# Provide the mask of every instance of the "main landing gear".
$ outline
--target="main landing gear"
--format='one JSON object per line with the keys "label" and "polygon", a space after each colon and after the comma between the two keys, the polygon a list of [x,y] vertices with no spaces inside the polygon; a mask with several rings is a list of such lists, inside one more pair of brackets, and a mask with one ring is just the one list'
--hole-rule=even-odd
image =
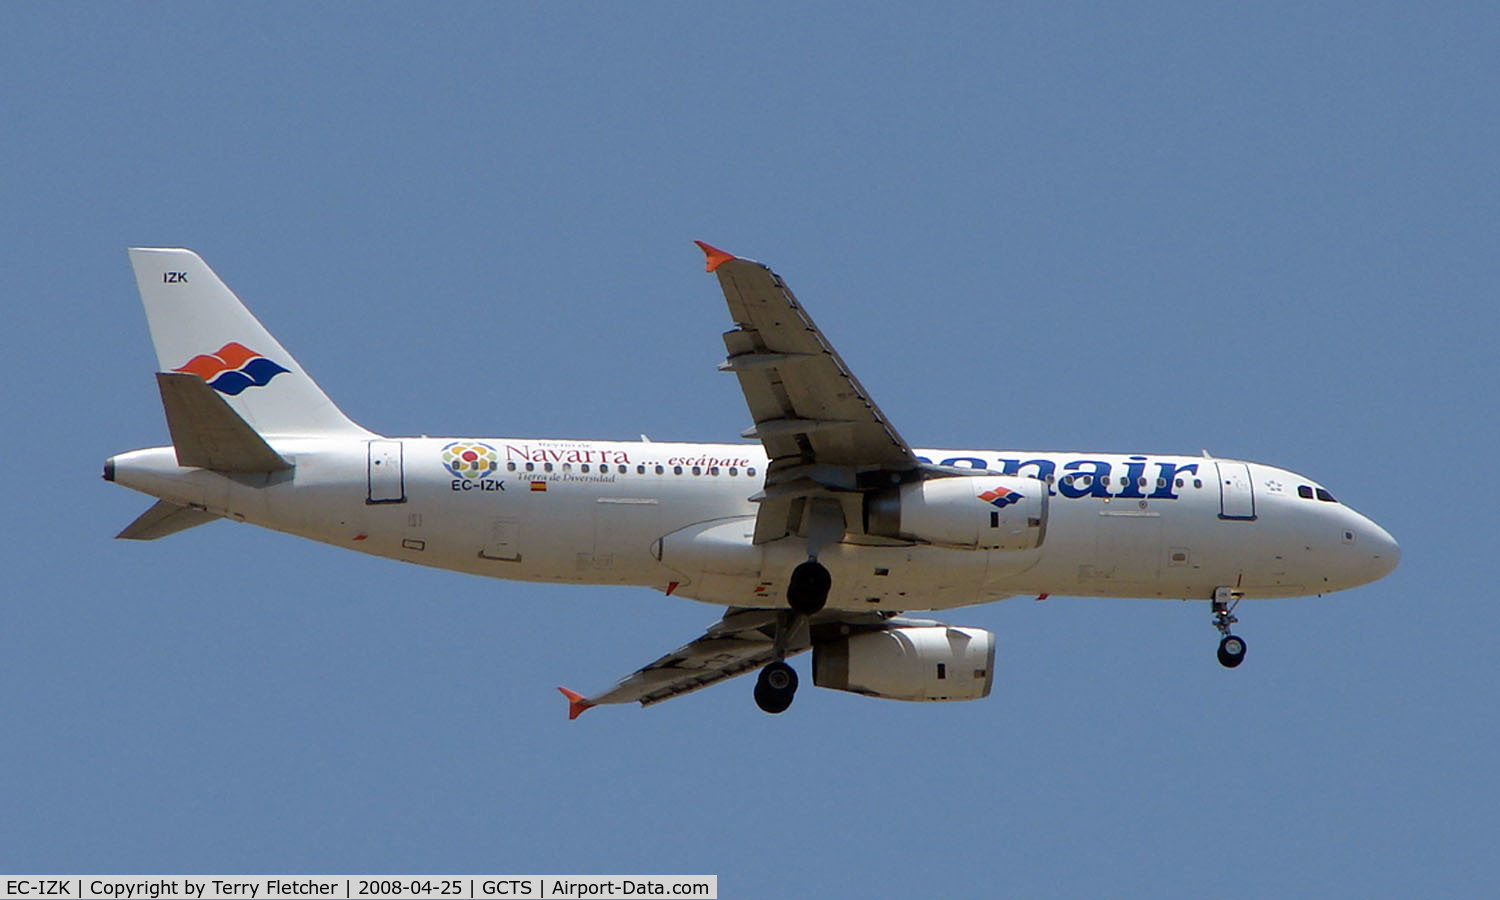
{"label": "main landing gear", "polygon": [[777,660],[764,667],[759,674],[754,692],[755,701],[761,710],[770,714],[778,714],[785,711],[792,703],[798,684],[798,678],[795,670],[783,661]]}
{"label": "main landing gear", "polygon": [[760,671],[754,691],[755,702],[762,711],[771,714],[783,713],[792,704],[798,685],[798,678],[794,669],[784,662],[788,647],[798,629],[809,626],[809,618],[824,609],[831,587],[831,573],[813,557],[795,567],[788,580],[786,597],[790,610],[779,612],[775,623],[774,644],[775,659]]}
{"label": "main landing gear", "polygon": [[762,711],[771,714],[783,713],[791,704],[798,686],[798,675],[784,660],[794,636],[803,628],[810,627],[810,617],[824,608],[831,585],[831,577],[826,568],[815,560],[808,560],[794,569],[788,583],[787,596],[790,609],[777,613],[774,634],[774,660],[760,671],[754,691],[755,702]]}
{"label": "main landing gear", "polygon": [[831,575],[825,567],[813,558],[799,565],[792,571],[787,588],[787,598],[789,606],[796,612],[805,616],[810,616],[820,611],[826,603],[831,587]]}
{"label": "main landing gear", "polygon": [[1246,650],[1246,644],[1244,640],[1230,631],[1230,626],[1239,621],[1232,612],[1244,594],[1230,589],[1220,588],[1215,591],[1212,603],[1213,624],[1222,636],[1217,652],[1217,657],[1220,664],[1227,668],[1235,668],[1243,662]]}

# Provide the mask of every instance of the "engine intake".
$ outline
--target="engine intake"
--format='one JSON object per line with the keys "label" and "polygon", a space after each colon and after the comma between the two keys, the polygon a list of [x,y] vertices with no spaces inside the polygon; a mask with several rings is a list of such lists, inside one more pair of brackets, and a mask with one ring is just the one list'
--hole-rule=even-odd
{"label": "engine intake", "polygon": [[995,649],[994,635],[986,629],[932,625],[899,627],[862,633],[815,645],[813,649],[814,682],[817,686],[887,699],[914,701],[953,701],[979,699],[988,696],[992,687]]}
{"label": "engine intake", "polygon": [[981,475],[924,479],[868,495],[865,508],[867,533],[892,538],[913,540],[959,548],[1016,551],[1039,547],[1045,536],[1049,490],[1045,482],[1020,476]]}

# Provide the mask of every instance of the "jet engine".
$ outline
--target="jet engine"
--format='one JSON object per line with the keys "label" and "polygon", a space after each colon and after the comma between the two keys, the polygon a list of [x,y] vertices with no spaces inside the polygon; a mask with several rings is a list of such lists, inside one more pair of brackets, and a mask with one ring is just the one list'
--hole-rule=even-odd
{"label": "jet engine", "polygon": [[1044,538],[1049,494],[1046,482],[1019,476],[978,475],[931,478],[891,488],[867,496],[865,509],[867,533],[886,537],[919,541],[958,548],[1015,551],[1037,548]]}
{"label": "jet engine", "polygon": [[988,696],[992,685],[995,650],[994,635],[985,629],[936,625],[901,626],[855,634],[813,646],[813,679],[817,686],[888,699],[912,701],[950,701],[979,699]]}

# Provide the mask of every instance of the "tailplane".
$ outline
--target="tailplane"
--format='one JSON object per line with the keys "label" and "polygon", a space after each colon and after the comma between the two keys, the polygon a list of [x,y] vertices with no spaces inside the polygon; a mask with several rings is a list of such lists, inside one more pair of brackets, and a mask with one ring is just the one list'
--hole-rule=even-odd
{"label": "tailplane", "polygon": [[201,379],[257,434],[265,436],[336,436],[367,437],[371,434],[344,415],[294,359],[261,324],[197,254],[187,249],[132,248],[129,253],[162,373],[185,373]]}
{"label": "tailplane", "polygon": [[219,516],[200,509],[178,505],[165,500],[160,500],[117,535],[116,539],[139,540],[155,540],[219,518]]}

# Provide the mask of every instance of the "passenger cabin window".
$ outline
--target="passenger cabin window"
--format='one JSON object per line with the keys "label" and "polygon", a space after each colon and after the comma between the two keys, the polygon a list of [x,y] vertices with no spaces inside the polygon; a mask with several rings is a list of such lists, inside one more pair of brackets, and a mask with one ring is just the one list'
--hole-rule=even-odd
{"label": "passenger cabin window", "polygon": [[683,467],[679,465],[673,468],[674,475],[683,475]]}
{"label": "passenger cabin window", "polygon": [[638,474],[645,474],[646,468],[644,465],[637,465],[636,470]]}
{"label": "passenger cabin window", "polygon": [[1297,489],[1298,496],[1304,499],[1313,499],[1314,495],[1313,488],[1308,485],[1300,485]]}
{"label": "passenger cabin window", "polygon": [[1316,488],[1315,491],[1317,499],[1321,501],[1330,502],[1337,502],[1330,492],[1322,488]]}
{"label": "passenger cabin window", "polygon": [[658,464],[655,468],[655,474],[660,475],[664,474],[664,467]]}

